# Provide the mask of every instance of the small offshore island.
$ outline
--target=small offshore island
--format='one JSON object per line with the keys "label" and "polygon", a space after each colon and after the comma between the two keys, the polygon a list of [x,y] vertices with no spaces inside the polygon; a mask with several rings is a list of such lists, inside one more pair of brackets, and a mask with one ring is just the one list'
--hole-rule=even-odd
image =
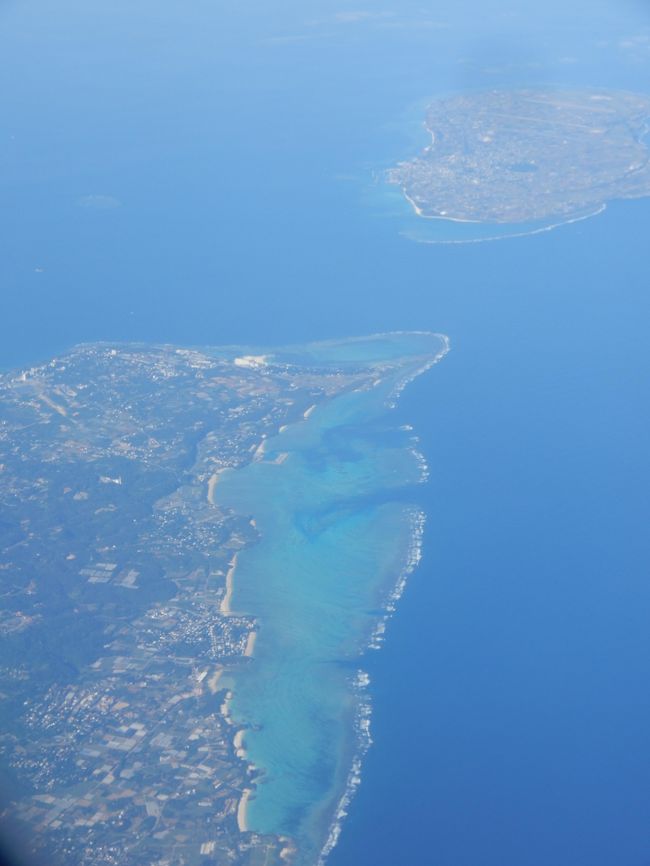
{"label": "small offshore island", "polygon": [[433,141],[419,156],[388,171],[388,182],[399,185],[418,216],[427,218],[498,225],[572,220],[599,212],[608,201],[650,196],[650,150],[645,138],[650,130],[650,96],[616,91],[549,88],[476,92],[434,100],[427,108],[425,125]]}
{"label": "small offshore island", "polygon": [[369,742],[368,678],[358,666],[363,652],[380,645],[386,620],[419,556],[424,516],[409,500],[408,489],[427,476],[411,430],[392,427],[386,415],[404,386],[449,351],[446,337],[428,333],[397,333],[267,350],[236,347],[189,349],[166,346],[87,344],[36,368],[0,375],[0,586],[4,597],[0,621],[0,770],[4,800],[0,805],[3,839],[13,834],[19,854],[58,866],[277,866],[322,864],[336,841],[346,806],[359,780],[360,759]]}

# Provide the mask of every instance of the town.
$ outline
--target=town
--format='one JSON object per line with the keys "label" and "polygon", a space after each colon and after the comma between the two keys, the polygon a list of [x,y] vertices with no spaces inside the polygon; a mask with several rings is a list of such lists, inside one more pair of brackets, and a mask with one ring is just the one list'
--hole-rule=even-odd
{"label": "town", "polygon": [[0,470],[3,521],[0,527],[3,653],[0,662],[0,764],[15,799],[3,805],[4,827],[13,828],[17,847],[50,863],[96,866],[231,863],[249,866],[288,862],[293,851],[290,839],[247,832],[240,812],[259,775],[240,747],[242,732],[230,716],[228,677],[250,664],[257,622],[228,608],[227,573],[238,551],[255,542],[258,535],[251,515],[237,515],[214,504],[214,485],[219,473],[262,457],[264,439],[286,424],[300,421],[317,401],[367,381],[368,371],[317,369],[270,362],[263,356],[212,355],[208,350],[97,345],[82,346],[43,366],[0,378]]}

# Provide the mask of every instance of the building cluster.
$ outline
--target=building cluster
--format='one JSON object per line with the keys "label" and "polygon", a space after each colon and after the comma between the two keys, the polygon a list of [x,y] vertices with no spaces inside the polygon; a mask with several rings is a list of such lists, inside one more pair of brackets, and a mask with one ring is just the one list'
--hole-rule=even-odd
{"label": "building cluster", "polygon": [[650,152],[645,140],[650,114],[650,100],[645,95],[555,89],[485,91],[436,100],[427,111],[426,125],[433,142],[416,158],[401,163],[388,172],[388,180],[400,186],[420,216],[486,223],[531,223],[551,217],[571,217],[595,212],[610,199],[642,197],[650,194]]}
{"label": "building cluster", "polygon": [[211,484],[215,474],[259,458],[261,443],[285,424],[298,421],[317,400],[359,383],[362,374],[312,370],[257,361],[235,364],[232,357],[165,347],[87,345],[38,368],[0,378],[0,584],[4,601],[0,624],[3,647],[0,669],[0,769],[16,794],[1,816],[8,828],[22,828],[18,842],[50,863],[71,866],[164,866],[225,863],[247,866],[278,864],[289,849],[286,840],[239,831],[237,814],[244,790],[253,786],[256,772],[233,742],[238,731],[229,716],[229,680],[250,666],[250,634],[258,625],[249,617],[231,614],[224,604],[227,571],[235,554],[258,538],[250,515],[236,515],[215,503]]}

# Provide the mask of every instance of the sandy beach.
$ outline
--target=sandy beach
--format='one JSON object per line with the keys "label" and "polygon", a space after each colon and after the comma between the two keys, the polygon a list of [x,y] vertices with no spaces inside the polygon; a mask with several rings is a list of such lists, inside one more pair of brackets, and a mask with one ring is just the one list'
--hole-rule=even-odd
{"label": "sandy beach", "polygon": [[242,728],[236,734],[233,741],[237,757],[245,758],[246,753],[243,740],[245,732]]}
{"label": "sandy beach", "polygon": [[233,577],[237,564],[238,552],[232,558],[226,577],[226,593],[221,603],[220,610],[222,614],[227,615],[231,614],[232,612],[230,604],[231,604],[233,589]]}
{"label": "sandy beach", "polygon": [[232,699],[232,693],[229,689],[226,694],[220,708],[220,713],[229,724],[233,724],[230,717],[230,703]]}
{"label": "sandy beach", "polygon": [[215,694],[218,690],[218,684],[221,677],[223,671],[221,668],[217,668],[214,672],[212,676],[208,679],[207,683],[211,694]]}
{"label": "sandy beach", "polygon": [[304,419],[308,419],[316,408],[316,404],[315,404],[311,406],[303,413],[303,415]]}
{"label": "sandy beach", "polygon": [[252,789],[246,788],[243,793],[238,806],[237,815],[237,820],[239,831],[244,833],[247,829],[247,823],[246,816],[249,799],[252,793]]}
{"label": "sandy beach", "polygon": [[255,643],[257,638],[257,632],[254,630],[249,633],[245,650],[244,655],[249,658],[253,656],[254,654]]}
{"label": "sandy beach", "polygon": [[214,499],[214,495],[216,487],[219,477],[220,473],[215,473],[209,478],[208,483],[207,498],[209,503],[213,505],[215,504]]}
{"label": "sandy beach", "polygon": [[411,206],[416,214],[418,216],[424,219],[435,219],[458,223],[480,224],[481,220],[475,220],[448,216],[446,211],[438,214],[425,214],[422,209],[406,192],[403,187],[400,187],[405,198]]}

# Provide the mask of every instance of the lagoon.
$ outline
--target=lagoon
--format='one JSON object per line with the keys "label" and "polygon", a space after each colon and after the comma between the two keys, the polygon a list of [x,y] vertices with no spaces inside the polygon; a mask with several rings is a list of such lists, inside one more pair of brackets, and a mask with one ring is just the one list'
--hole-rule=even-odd
{"label": "lagoon", "polygon": [[[359,780],[360,762],[369,744],[369,708],[362,657],[367,648],[379,648],[386,621],[419,558],[424,516],[412,500],[412,491],[426,479],[426,470],[413,433],[392,426],[385,414],[408,382],[441,359],[448,351],[448,340],[436,335],[399,334],[378,338],[317,345],[309,354],[310,363],[338,368],[345,362],[361,369],[370,362],[378,369],[373,386],[353,390],[305,412],[304,418],[267,440],[247,468],[221,472],[214,498],[215,504],[252,517],[260,542],[238,553],[227,611],[256,617],[258,628],[254,656],[244,671],[228,674],[223,681],[233,690],[229,708],[233,722],[244,727],[242,746],[260,775],[239,823],[256,832],[285,834],[298,844],[300,863],[312,863],[337,840],[346,807]],[[276,363],[284,358],[282,351],[271,356]]]}

